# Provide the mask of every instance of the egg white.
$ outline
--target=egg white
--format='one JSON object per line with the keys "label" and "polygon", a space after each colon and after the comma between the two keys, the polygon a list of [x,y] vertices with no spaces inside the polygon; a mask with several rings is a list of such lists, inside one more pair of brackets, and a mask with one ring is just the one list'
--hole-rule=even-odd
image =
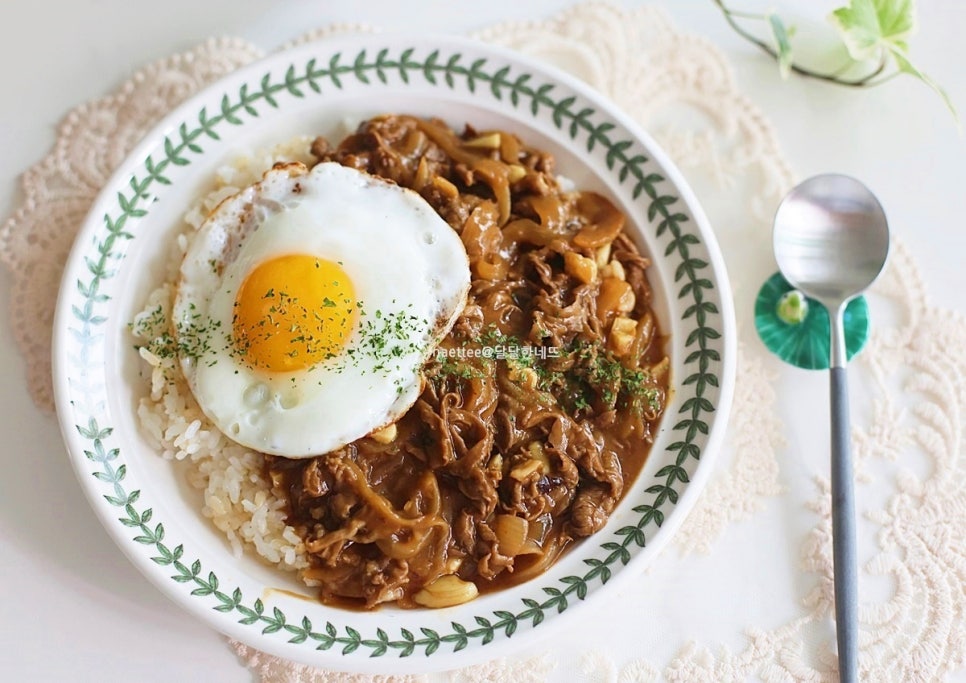
{"label": "egg white", "polygon": [[[263,452],[295,458],[327,453],[400,418],[420,394],[420,368],[461,312],[470,285],[469,261],[459,237],[417,193],[336,163],[318,164],[310,171],[300,163],[280,165],[265,174],[264,179],[223,202],[206,220],[184,258],[174,312],[175,327],[182,341],[181,367],[202,410],[230,439]],[[264,261],[287,254],[306,254],[339,263],[351,280],[360,306],[355,324],[340,354],[303,371],[271,373],[251,369],[232,345],[231,336],[235,297],[249,272]],[[389,320],[388,347],[376,353],[366,335],[378,334]]]}

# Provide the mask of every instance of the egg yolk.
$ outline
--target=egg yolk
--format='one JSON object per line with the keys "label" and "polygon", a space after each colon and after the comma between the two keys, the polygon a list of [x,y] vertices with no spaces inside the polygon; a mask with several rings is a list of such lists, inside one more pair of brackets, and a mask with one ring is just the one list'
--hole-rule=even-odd
{"label": "egg yolk", "polygon": [[339,353],[352,329],[356,313],[355,292],[351,281],[340,264],[310,255],[290,254],[263,262],[250,272],[239,289],[234,303],[233,334],[236,349],[251,367],[269,372],[290,372],[309,368]]}

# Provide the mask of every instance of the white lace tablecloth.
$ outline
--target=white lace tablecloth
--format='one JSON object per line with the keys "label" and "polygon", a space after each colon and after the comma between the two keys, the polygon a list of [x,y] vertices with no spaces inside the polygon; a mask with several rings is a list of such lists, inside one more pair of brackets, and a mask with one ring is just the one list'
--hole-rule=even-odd
{"label": "white lace tablecloth", "polygon": [[[723,681],[832,681],[835,672],[825,382],[824,375],[785,368],[757,341],[751,310],[758,287],[776,269],[770,253],[770,218],[780,198],[796,179],[765,114],[742,93],[727,58],[712,44],[675,25],[658,5],[629,8],[594,3],[575,5],[552,16],[494,24],[475,36],[535,55],[567,69],[604,92],[652,132],[685,172],[710,216],[728,262],[738,311],[740,353],[735,403],[725,451],[711,483],[669,549],[631,586],[584,614],[585,625],[518,657],[439,675],[365,677],[319,671],[266,656],[239,643],[225,642],[260,681],[275,683],[337,681]],[[866,681],[949,681],[966,668],[966,359],[966,318],[933,302],[907,240],[912,231],[899,225],[889,268],[870,296],[874,325],[869,345],[852,366],[854,446],[862,540],[860,668]],[[0,257],[10,272],[9,323],[26,368],[30,395],[40,410],[52,411],[49,353],[52,314],[61,268],[76,230],[108,174],[158,118],[197,89],[265,53],[265,47],[235,38],[218,38],[142,67],[112,94],[83,103],[64,117],[51,153],[23,174],[20,202],[0,232]],[[296,40],[306,40],[379,26],[375,17],[368,22],[319,28]]]}

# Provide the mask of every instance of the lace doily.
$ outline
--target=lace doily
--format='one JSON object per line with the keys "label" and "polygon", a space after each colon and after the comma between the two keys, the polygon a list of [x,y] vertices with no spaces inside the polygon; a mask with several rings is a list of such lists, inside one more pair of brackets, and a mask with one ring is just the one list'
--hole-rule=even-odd
{"label": "lace doily", "polygon": [[[739,322],[739,375],[727,444],[716,474],[675,539],[678,555],[716,553],[725,530],[760,515],[769,499],[783,494],[780,478],[781,423],[776,406],[781,368],[755,338],[750,309],[758,286],[774,269],[768,237],[769,214],[793,179],[770,126],[759,110],[738,91],[726,59],[708,42],[675,29],[664,12],[651,6],[628,12],[603,3],[588,3],[543,21],[497,25],[475,35],[559,65],[601,90],[652,132],[688,177],[717,230],[731,275]],[[966,346],[966,318],[930,304],[923,281],[908,252],[898,244],[886,274],[873,294],[888,310],[856,365],[875,396],[870,420],[855,420],[854,446],[860,484],[876,483],[890,494],[865,516],[878,529],[875,558],[862,568],[865,576],[891,580],[886,598],[861,604],[862,680],[903,682],[937,680],[966,665],[966,448],[966,361],[945,351]],[[60,273],[75,234],[101,185],[153,123],[196,90],[264,54],[259,48],[239,40],[214,40],[145,68],[111,95],[79,106],[62,123],[52,152],[23,175],[23,203],[0,230],[0,257],[12,274],[11,326],[26,363],[30,390],[37,407],[52,413],[49,341]],[[802,594],[798,617],[777,626],[742,625],[746,646],[735,651],[716,643],[689,643],[669,662],[600,649],[581,655],[559,680],[616,681],[821,681],[834,679],[835,662],[829,630],[832,608],[831,528],[828,481],[816,476],[809,505],[816,527],[801,540],[801,571],[814,579],[811,590]],[[429,681],[437,677],[349,675],[318,670],[274,658],[232,641],[239,658],[265,683],[392,682]],[[499,660],[438,677],[453,682],[543,681],[559,674],[558,653]],[[370,28],[342,25],[308,33],[296,42]]]}

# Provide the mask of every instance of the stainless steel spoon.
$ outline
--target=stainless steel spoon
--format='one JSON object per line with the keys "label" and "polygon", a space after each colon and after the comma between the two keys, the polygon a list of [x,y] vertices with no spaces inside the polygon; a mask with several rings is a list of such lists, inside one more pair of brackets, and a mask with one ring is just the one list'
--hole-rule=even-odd
{"label": "stainless steel spoon", "polygon": [[774,220],[774,252],[780,271],[792,286],[827,307],[831,324],[830,357],[831,474],[835,611],[840,681],[850,683],[857,681],[857,581],[853,482],[849,432],[849,413],[846,369],[847,357],[842,316],[848,303],[872,284],[885,265],[889,249],[889,229],[884,211],[874,195],[858,180],[844,175],[826,174],[809,178],[794,188],[781,202]]}

